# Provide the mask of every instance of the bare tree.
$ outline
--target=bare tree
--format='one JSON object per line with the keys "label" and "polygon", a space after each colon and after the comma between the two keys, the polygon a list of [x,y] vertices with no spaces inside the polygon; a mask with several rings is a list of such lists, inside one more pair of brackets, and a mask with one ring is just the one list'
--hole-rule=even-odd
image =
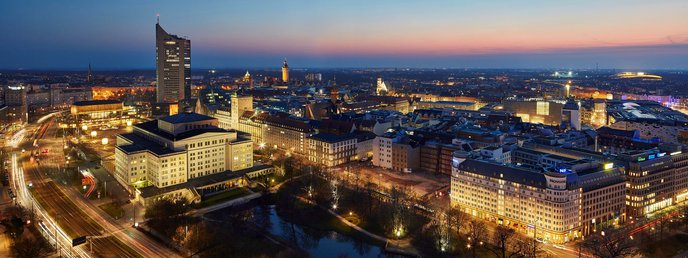
{"label": "bare tree", "polygon": [[605,258],[630,257],[638,253],[635,242],[627,236],[625,234],[611,231],[601,231],[606,233],[595,234],[590,236],[584,241],[580,243],[581,247],[596,257]]}
{"label": "bare tree", "polygon": [[468,240],[467,238],[469,244],[468,248],[472,251],[472,257],[476,257],[476,249],[482,246],[487,237],[488,232],[484,221],[480,220],[471,220],[468,224]]}
{"label": "bare tree", "polygon": [[462,229],[467,218],[467,214],[462,211],[458,205],[447,210],[448,222],[448,227],[452,230],[458,235],[460,234],[461,229]]}
{"label": "bare tree", "polygon": [[515,230],[506,226],[498,225],[495,230],[493,234],[493,240],[498,249],[494,250],[490,250],[498,257],[504,258],[508,257],[507,254],[507,250],[511,245],[512,240],[515,235]]}
{"label": "bare tree", "polygon": [[[669,213],[665,210],[660,210],[662,211],[657,211],[653,216],[653,218],[657,221],[656,226],[657,234],[660,241],[664,239],[664,233],[668,223],[669,223],[668,218]],[[653,230],[655,229],[654,227]]]}
{"label": "bare tree", "polygon": [[681,221],[684,226],[684,231],[688,231],[688,203],[683,203],[678,209],[678,214]]}
{"label": "bare tree", "polygon": [[430,225],[432,227],[435,243],[435,247],[442,252],[448,251],[450,244],[450,240],[451,230],[449,227],[449,219],[448,215],[447,210],[443,208],[439,208],[433,215],[434,215]]}
{"label": "bare tree", "polygon": [[50,244],[43,238],[39,236],[40,237],[34,238],[18,238],[14,240],[11,246],[11,252],[14,257],[24,257],[28,258],[41,257],[46,257],[51,250]]}
{"label": "bare tree", "polygon": [[510,244],[511,254],[507,257],[536,257],[537,253],[541,252],[540,247],[537,242],[535,242],[530,238],[526,236],[521,235],[517,235]]}

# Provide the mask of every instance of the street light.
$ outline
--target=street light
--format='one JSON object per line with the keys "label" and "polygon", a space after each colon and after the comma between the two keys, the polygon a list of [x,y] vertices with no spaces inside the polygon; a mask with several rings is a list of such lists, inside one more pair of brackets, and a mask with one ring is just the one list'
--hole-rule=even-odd
{"label": "street light", "polygon": [[95,131],[91,131],[90,136],[91,134],[91,137],[95,138],[97,136],[97,132],[94,130]]}

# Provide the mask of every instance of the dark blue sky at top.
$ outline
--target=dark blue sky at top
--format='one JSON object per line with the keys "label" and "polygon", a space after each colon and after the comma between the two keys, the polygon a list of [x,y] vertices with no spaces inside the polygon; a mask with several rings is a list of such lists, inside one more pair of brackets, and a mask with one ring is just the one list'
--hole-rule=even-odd
{"label": "dark blue sky at top", "polygon": [[[116,69],[151,69],[155,67],[155,17],[159,12],[162,25],[168,32],[190,38],[192,42],[192,69],[279,67],[283,58],[288,58],[291,67],[326,68],[347,67],[534,68],[594,68],[597,63],[601,68],[652,69],[688,69],[688,1],[666,1],[656,13],[667,13],[670,24],[657,23],[658,36],[619,26],[630,17],[616,15],[615,3],[600,4],[595,1],[580,1],[575,5],[566,6],[562,14],[579,13],[577,17],[559,17],[551,15],[539,20],[528,13],[534,9],[542,13],[558,13],[560,6],[542,1],[524,1],[518,6],[504,6],[505,2],[479,4],[475,1],[421,1],[412,3],[383,0],[373,2],[360,0],[319,2],[302,0],[286,1],[84,1],[28,1],[3,1],[0,5],[0,69],[83,69],[91,62],[95,70]],[[485,44],[494,46],[486,50],[474,51],[469,48],[448,49],[454,44],[460,45],[463,40],[481,43],[477,37],[484,37]],[[606,42],[605,34],[615,34],[600,30],[592,34],[584,33],[606,23],[621,30],[612,43]],[[556,32],[551,37],[579,37],[585,39],[570,46],[559,43],[571,40],[553,40],[550,47],[546,33],[552,26]],[[515,31],[504,24],[519,23],[526,36],[520,39],[517,32],[500,42],[499,35]],[[627,13],[646,12],[643,1],[630,1]],[[512,13],[527,12],[522,15],[514,14],[510,21],[500,21],[496,18]],[[615,15],[620,17],[586,23],[586,15],[590,15],[590,20]],[[433,40],[443,47],[443,51],[433,51]],[[638,22],[651,23],[658,19],[648,16]],[[442,38],[447,33],[452,35],[444,44],[434,37]],[[685,11],[685,18],[665,10]],[[443,28],[433,32],[424,32],[425,28]],[[394,49],[399,51],[380,51],[380,47]],[[588,12],[589,8],[602,9],[595,13]],[[567,26],[572,26],[570,35],[566,35]],[[520,45],[510,49],[510,41]],[[417,43],[406,43],[422,37]]]}

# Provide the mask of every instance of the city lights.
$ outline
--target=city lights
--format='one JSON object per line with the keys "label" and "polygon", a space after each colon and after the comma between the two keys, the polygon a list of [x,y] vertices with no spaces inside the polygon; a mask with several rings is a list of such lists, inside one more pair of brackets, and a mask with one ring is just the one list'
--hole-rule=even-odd
{"label": "city lights", "polygon": [[[414,257],[659,257],[684,255],[678,243],[688,223],[688,144],[688,67],[684,3],[642,1],[622,6],[585,0],[571,4],[542,1],[514,4],[453,1],[363,4],[349,1],[268,3],[248,1],[225,2],[80,3],[38,3],[9,2],[3,5],[3,18],[14,22],[5,28],[0,76],[0,169],[6,197],[0,205],[9,222],[0,252],[13,256],[122,257],[232,256],[271,257],[296,251],[302,257],[334,255],[360,257],[395,255]],[[121,9],[145,10],[122,15]]]}

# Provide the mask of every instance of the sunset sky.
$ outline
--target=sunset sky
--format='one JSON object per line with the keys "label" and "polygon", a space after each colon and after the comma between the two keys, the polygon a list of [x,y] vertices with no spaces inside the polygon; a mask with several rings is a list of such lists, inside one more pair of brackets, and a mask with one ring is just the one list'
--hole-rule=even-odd
{"label": "sunset sky", "polygon": [[193,69],[222,68],[279,67],[282,58],[288,58],[292,67],[390,67],[511,68],[594,68],[597,62],[601,68],[688,68],[688,1],[418,1],[390,0],[362,1],[309,1],[301,0],[279,1],[38,1],[5,1],[0,4],[0,69],[77,69],[91,62],[96,69],[155,68],[154,26],[156,14],[160,14],[160,23],[168,32],[190,38],[192,42],[192,65]]}

